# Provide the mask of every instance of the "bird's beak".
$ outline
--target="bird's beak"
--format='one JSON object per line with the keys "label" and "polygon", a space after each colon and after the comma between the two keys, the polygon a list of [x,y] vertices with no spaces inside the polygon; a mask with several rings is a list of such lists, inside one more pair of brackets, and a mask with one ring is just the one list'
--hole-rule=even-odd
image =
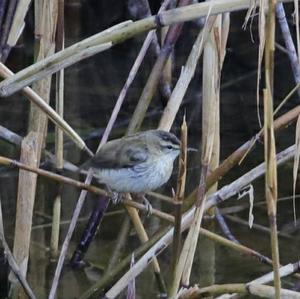
{"label": "bird's beak", "polygon": [[187,151],[192,152],[198,152],[198,149],[192,148],[187,148]]}

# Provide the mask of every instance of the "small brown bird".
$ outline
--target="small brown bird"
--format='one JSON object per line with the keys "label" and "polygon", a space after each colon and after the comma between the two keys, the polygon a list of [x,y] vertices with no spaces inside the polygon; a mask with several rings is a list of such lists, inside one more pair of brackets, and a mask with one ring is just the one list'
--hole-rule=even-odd
{"label": "small brown bird", "polygon": [[91,166],[100,182],[105,184],[113,191],[117,192],[144,193],[156,189],[168,181],[172,173],[174,161],[180,152],[180,141],[174,134],[160,130],[150,130],[110,141],[105,144],[95,156],[83,165],[84,169]]}

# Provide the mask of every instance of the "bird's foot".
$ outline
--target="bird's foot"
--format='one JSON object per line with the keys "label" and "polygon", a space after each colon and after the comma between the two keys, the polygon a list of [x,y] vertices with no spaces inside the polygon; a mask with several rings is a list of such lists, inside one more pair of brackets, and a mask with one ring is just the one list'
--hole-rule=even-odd
{"label": "bird's foot", "polygon": [[146,214],[148,218],[151,214],[152,216],[153,211],[153,207],[152,206],[146,197],[143,195],[142,197],[143,203],[146,207],[147,211],[147,214]]}
{"label": "bird's foot", "polygon": [[114,191],[109,188],[107,188],[108,190],[108,196],[112,201],[115,205],[116,204],[120,203],[123,199],[123,195],[124,194],[120,193]]}

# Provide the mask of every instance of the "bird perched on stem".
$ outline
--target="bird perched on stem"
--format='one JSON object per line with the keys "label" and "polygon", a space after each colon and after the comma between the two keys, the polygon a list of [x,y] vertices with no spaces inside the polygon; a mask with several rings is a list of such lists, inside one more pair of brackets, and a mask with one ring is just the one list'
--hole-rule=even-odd
{"label": "bird perched on stem", "polygon": [[81,168],[87,168],[92,167],[99,182],[104,184],[114,192],[143,193],[156,189],[168,181],[172,173],[174,161],[180,152],[180,141],[174,134],[160,130],[149,130],[118,139],[112,140],[106,143],[93,158],[82,165]]}

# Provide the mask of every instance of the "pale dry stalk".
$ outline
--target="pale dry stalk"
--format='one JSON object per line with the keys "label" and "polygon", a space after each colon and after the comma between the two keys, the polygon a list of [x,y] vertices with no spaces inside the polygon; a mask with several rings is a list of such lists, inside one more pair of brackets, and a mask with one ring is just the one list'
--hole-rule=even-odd
{"label": "pale dry stalk", "polygon": [[[19,176],[17,207],[17,213],[15,226],[14,247],[13,252],[17,262],[21,267],[23,275],[26,276],[31,234],[31,228],[34,202],[36,194],[37,177],[34,173],[29,175],[26,171],[20,171]],[[34,167],[39,167],[42,149],[44,148],[47,128],[47,116],[34,106],[32,104],[28,132],[29,130],[28,138],[24,139],[28,142],[22,143],[21,150],[23,154],[24,163]],[[57,0],[45,1],[39,6],[40,10],[36,11],[41,17],[41,23],[36,21],[36,30],[41,30],[39,33],[40,38],[38,50],[38,61],[54,53],[54,48],[55,44],[54,37],[56,29],[57,15]],[[46,78],[35,84],[34,89],[48,104],[50,97],[50,90],[51,78]],[[17,295],[19,287],[15,282],[12,288],[14,293]]]}
{"label": "pale dry stalk", "polygon": [[280,264],[279,259],[278,237],[277,232],[277,170],[276,155],[273,116],[273,101],[274,89],[273,85],[274,77],[274,62],[275,40],[275,11],[276,1],[272,0],[268,0],[268,11],[265,29],[266,44],[265,45],[265,89],[263,90],[264,106],[264,147],[266,167],[265,184],[265,193],[266,199],[271,232],[271,245],[274,275],[275,297],[277,299],[281,299],[281,283],[279,271]]}
{"label": "pale dry stalk", "polygon": [[[61,195],[59,191],[55,197],[53,206],[52,229],[51,233],[50,250],[51,258],[56,259],[58,255],[58,248],[60,227],[61,205]],[[64,113],[64,68],[56,74],[56,91],[55,95],[56,103],[56,110],[59,116],[63,119]],[[64,0],[58,0],[58,17],[56,37],[56,48],[61,51],[64,47]],[[58,170],[62,170],[64,165],[63,152],[63,132],[60,128],[56,126],[55,129],[55,149],[56,167]],[[58,189],[61,190],[61,188]]]}

